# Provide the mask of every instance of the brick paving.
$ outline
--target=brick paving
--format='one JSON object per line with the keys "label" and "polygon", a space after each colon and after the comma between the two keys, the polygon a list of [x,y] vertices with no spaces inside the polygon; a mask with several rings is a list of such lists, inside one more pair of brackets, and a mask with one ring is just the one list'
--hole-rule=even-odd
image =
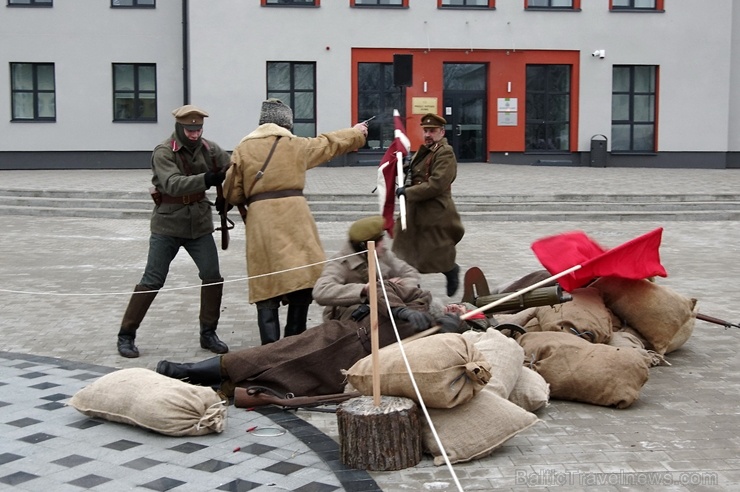
{"label": "brick paving", "polygon": [[[165,290],[155,300],[137,338],[142,357],[132,360],[119,357],[115,348],[115,336],[132,287],[139,281],[146,259],[149,221],[53,217],[0,216],[0,337],[0,486],[25,490],[122,490],[137,487],[153,490],[458,490],[447,467],[435,467],[427,456],[415,467],[395,472],[368,472],[345,469],[337,460],[336,416],[312,411],[254,413],[230,407],[227,430],[223,434],[189,438],[172,438],[113,423],[99,423],[62,404],[76,391],[104,373],[123,367],[154,367],[160,359],[195,361],[211,355],[198,346],[198,271],[184,252],[174,260]],[[453,467],[464,490],[592,489],[605,490],[737,490],[740,485],[740,364],[736,355],[740,342],[740,331],[699,321],[685,346],[668,356],[669,366],[653,367],[639,401],[629,409],[620,410],[557,400],[538,412],[541,422],[507,442],[489,457]],[[737,323],[740,221],[598,222],[470,222],[457,254],[462,270],[478,265],[495,286],[541,267],[528,246],[539,237],[580,229],[606,246],[614,246],[657,227],[664,227],[661,258],[670,276],[659,282],[698,300],[700,312]],[[740,188],[740,170],[578,168],[462,164],[454,194],[638,193],[736,193]],[[233,348],[259,344],[255,308],[247,303],[243,228],[236,226],[229,249],[220,253],[226,283],[219,334]],[[123,171],[0,171],[0,187],[17,189],[147,190],[149,170]],[[374,186],[374,168],[319,168],[308,172],[307,193],[369,193]],[[336,251],[345,237],[349,222],[320,222],[318,227],[328,255]],[[245,437],[244,430],[255,424],[289,430],[283,437]],[[443,275],[423,275],[423,286],[445,299]],[[188,455],[171,449],[187,442],[197,450]],[[312,305],[309,324],[320,322],[320,308]],[[235,444],[248,450],[233,454]]]}

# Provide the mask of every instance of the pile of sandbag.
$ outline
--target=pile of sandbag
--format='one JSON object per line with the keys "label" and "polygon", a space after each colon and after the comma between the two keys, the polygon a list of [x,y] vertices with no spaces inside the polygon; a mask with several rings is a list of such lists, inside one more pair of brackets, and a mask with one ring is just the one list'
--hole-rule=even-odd
{"label": "pile of sandbag", "polygon": [[641,389],[648,380],[649,368],[665,362],[664,355],[675,350],[685,343],[693,332],[697,310],[696,299],[687,298],[668,288],[647,280],[632,280],[613,277],[602,277],[587,287],[576,289],[571,292],[573,300],[559,305],[533,308],[517,315],[527,333],[517,339],[524,350],[524,364],[538,373],[550,384],[550,398],[583,402],[626,409],[638,399]]}
{"label": "pile of sandbag", "polygon": [[[548,386],[543,377],[522,365],[523,350],[516,341],[507,337],[493,328],[483,332],[468,331],[464,334],[439,334],[404,343],[403,348],[423,403],[427,408],[431,423],[425,418],[422,430],[422,443],[424,451],[433,456],[435,465],[444,465],[444,451],[451,463],[463,462],[487,456],[507,440],[538,422],[537,416],[532,412],[544,406],[548,400]],[[383,395],[407,397],[420,404],[399,345],[395,344],[380,349],[378,360],[381,391]],[[372,355],[355,363],[347,372],[348,388],[372,396]],[[442,445],[443,452],[434,436],[435,431]]]}

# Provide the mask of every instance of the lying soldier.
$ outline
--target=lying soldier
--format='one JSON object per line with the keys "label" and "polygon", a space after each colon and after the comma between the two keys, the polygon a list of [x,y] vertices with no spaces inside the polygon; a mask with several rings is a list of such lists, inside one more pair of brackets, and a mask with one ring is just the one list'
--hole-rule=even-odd
{"label": "lying soldier", "polygon": [[[369,309],[357,309],[355,316],[345,320],[329,320],[298,335],[281,339],[269,345],[245,348],[195,363],[175,363],[164,360],[159,362],[156,369],[158,373],[197,385],[219,387],[226,396],[233,396],[236,386],[258,385],[282,394],[292,393],[299,396],[317,396],[343,392],[345,382],[341,370],[348,369],[356,362],[371,353]],[[393,329],[382,287],[384,286],[388,304],[401,338],[405,338],[436,325],[440,327],[440,332],[454,332],[461,333],[469,328],[466,322],[461,320],[459,313],[466,311],[464,306],[452,305],[445,308],[440,301],[433,301],[430,293],[417,287],[387,280],[378,285],[378,324],[379,346],[383,347],[397,341]]]}

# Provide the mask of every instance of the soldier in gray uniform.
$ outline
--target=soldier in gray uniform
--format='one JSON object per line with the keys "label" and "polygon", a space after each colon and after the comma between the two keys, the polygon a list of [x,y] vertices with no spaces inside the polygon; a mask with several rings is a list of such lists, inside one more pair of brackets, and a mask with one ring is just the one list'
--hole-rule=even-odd
{"label": "soldier in gray uniform", "polygon": [[206,197],[205,191],[211,187],[222,185],[231,157],[215,143],[202,138],[204,118],[209,114],[193,105],[186,105],[172,111],[176,121],[174,133],[154,149],[151,160],[153,186],[151,193],[155,204],[150,223],[149,252],[144,274],[135,288],[123,317],[117,341],[117,349],[122,357],[132,358],[140,356],[135,343],[136,332],[158,292],[163,287],[172,261],[182,247],[187,251],[197,266],[202,284],[200,296],[200,346],[217,354],[228,353],[228,346],[217,337],[216,330],[219,319],[223,285],[217,249],[213,236],[212,204]]}

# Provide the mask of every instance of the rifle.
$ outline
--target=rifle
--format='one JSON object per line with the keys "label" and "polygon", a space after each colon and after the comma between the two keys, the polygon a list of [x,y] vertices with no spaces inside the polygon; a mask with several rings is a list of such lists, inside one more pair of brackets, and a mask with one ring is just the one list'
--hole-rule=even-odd
{"label": "rifle", "polygon": [[238,408],[248,408],[267,405],[275,405],[283,407],[285,409],[295,409],[300,407],[309,408],[327,404],[340,403],[352,398],[363,396],[358,392],[354,392],[312,396],[296,396],[292,393],[288,393],[283,396],[268,388],[260,386],[252,386],[247,388],[241,387],[236,387],[234,394],[234,405]]}
{"label": "rifle", "polygon": [[724,326],[726,329],[732,327],[736,328],[740,328],[740,324],[734,324],[723,320],[699,313],[696,313],[696,319],[697,319]]}

